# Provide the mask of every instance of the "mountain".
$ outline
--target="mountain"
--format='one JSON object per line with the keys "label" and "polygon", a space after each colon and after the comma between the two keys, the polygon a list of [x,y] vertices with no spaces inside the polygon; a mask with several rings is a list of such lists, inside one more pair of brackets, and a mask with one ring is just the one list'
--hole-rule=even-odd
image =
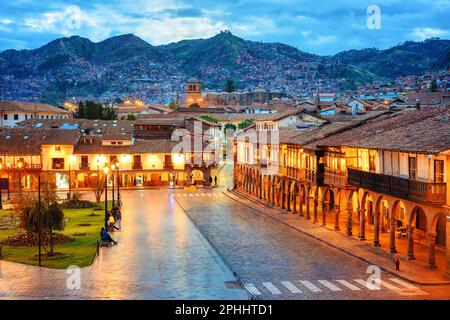
{"label": "mountain", "polygon": [[294,47],[279,43],[266,43],[244,40],[226,31],[207,39],[186,40],[161,46],[154,46],[132,34],[118,36],[96,43],[78,36],[57,39],[36,50],[7,50],[0,53],[0,99],[12,99],[53,102],[59,102],[69,97],[113,97],[119,95],[135,95],[148,100],[165,102],[182,92],[185,79],[194,76],[202,80],[206,88],[221,90],[226,79],[234,79],[239,89],[261,86],[274,90],[284,90],[291,94],[308,95],[312,94],[319,79],[323,90],[351,89],[357,84],[380,80],[391,80],[400,75],[420,74],[429,69],[447,65],[450,55],[450,41],[433,39],[422,42],[407,42],[386,50],[368,49],[344,51],[333,56],[320,56],[303,52]]}
{"label": "mountain", "polygon": [[429,70],[448,65],[448,58],[450,55],[450,40],[432,39],[421,42],[408,41],[404,43],[385,50],[372,49],[352,50],[342,52],[335,55],[334,58],[368,71],[379,76],[392,79],[398,76],[419,75]]}

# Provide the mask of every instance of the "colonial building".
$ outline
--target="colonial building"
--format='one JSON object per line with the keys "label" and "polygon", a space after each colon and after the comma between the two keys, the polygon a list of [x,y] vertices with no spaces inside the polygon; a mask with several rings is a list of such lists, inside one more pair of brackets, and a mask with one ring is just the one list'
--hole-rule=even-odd
{"label": "colonial building", "polygon": [[408,259],[418,259],[419,263],[450,273],[450,186],[450,113],[448,109],[407,110],[394,114],[382,112],[372,119],[365,115],[348,122],[337,122],[306,130],[279,130],[278,141],[271,139],[238,137],[235,173],[236,187],[250,193],[271,204],[301,215],[312,222],[381,247],[391,253],[395,253]]}
{"label": "colonial building", "polygon": [[37,175],[49,172],[54,178],[57,188],[61,190],[92,188],[97,187],[104,166],[119,162],[119,167],[115,173],[117,181],[123,187],[137,188],[144,187],[198,185],[208,185],[211,170],[216,164],[216,147],[220,126],[201,119],[177,119],[142,120],[134,122],[128,121],[72,120],[31,120],[20,123],[18,128],[4,129],[0,131],[0,177],[8,179],[11,191],[35,190],[37,185]]}
{"label": "colonial building", "polygon": [[14,101],[0,101],[0,127],[14,127],[18,123],[25,120],[32,119],[67,119],[70,117],[70,113],[68,111],[58,108],[52,106],[47,104],[37,103],[30,103]]}

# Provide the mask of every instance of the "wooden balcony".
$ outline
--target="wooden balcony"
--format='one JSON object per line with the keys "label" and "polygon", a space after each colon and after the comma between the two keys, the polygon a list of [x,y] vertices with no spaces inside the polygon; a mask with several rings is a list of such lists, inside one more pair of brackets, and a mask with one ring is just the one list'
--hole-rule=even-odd
{"label": "wooden balcony", "polygon": [[165,164],[164,162],[164,169],[171,170],[175,169],[174,168],[174,166],[172,162],[168,163],[170,162],[166,162]]}
{"label": "wooden balcony", "polygon": [[40,164],[25,164],[24,167],[24,171],[41,171],[42,169],[42,165]]}
{"label": "wooden balcony", "polygon": [[399,177],[362,171],[355,169],[348,169],[348,181],[351,185],[394,196],[407,200],[430,205],[442,205],[446,203],[446,183],[437,183],[417,181]]}
{"label": "wooden balcony", "polygon": [[85,171],[90,170],[90,166],[88,162],[87,164],[80,164],[79,166],[79,170],[83,170]]}
{"label": "wooden balcony", "polygon": [[339,187],[346,187],[349,185],[348,182],[348,175],[346,171],[342,170],[336,170],[328,168],[325,168],[324,179],[324,183],[327,185]]}
{"label": "wooden balcony", "polygon": [[133,162],[132,165],[132,169],[135,170],[142,170],[143,166],[142,168],[142,162]]}

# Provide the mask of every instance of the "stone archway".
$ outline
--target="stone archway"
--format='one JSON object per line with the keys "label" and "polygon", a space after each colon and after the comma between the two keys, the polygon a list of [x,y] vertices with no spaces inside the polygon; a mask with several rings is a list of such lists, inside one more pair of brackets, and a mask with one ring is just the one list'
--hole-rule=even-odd
{"label": "stone archway", "polygon": [[353,229],[354,225],[353,220],[353,216],[359,213],[360,208],[360,204],[358,194],[356,190],[351,190],[347,198],[346,213],[346,235],[351,236],[354,234]]}
{"label": "stone archway", "polygon": [[332,210],[334,207],[335,201],[335,197],[332,189],[331,188],[327,188],[324,192],[323,196],[322,207],[322,225],[326,227],[327,221],[331,219],[330,215],[332,214]]}
{"label": "stone archway", "polygon": [[427,239],[428,251],[428,266],[431,268],[436,268],[436,245],[446,249],[446,273],[450,276],[450,252],[449,254],[450,241],[449,237],[450,232],[448,228],[450,224],[450,215],[448,216],[443,212],[439,212],[434,215],[428,228],[428,235]]}

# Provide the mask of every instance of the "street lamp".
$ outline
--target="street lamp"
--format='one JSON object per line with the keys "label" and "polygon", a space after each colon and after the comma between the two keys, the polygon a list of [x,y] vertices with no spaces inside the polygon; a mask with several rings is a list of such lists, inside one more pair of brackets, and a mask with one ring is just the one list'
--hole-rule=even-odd
{"label": "street lamp", "polygon": [[17,165],[19,174],[19,197],[21,197],[22,193],[22,177],[21,172],[23,165],[22,161],[20,160],[19,160]]}
{"label": "street lamp", "polygon": [[10,175],[9,171],[11,167],[11,163],[9,162],[7,162],[6,167],[7,165],[7,169],[8,177],[7,175],[8,181],[7,197],[7,200],[10,200],[10,187],[9,183]]}
{"label": "street lamp", "polygon": [[118,160],[115,165],[117,169],[117,205],[120,209],[121,205],[120,194],[120,182],[121,184],[120,177],[120,173],[119,169],[120,163]]}
{"label": "street lamp", "polygon": [[114,188],[115,190],[115,177],[114,172],[115,168],[115,164],[112,164],[111,166],[111,170],[112,186],[112,209],[116,208],[115,207],[115,193]]}
{"label": "street lamp", "polygon": [[105,218],[105,228],[107,231],[108,227],[108,220],[109,218],[107,200],[108,202],[108,195],[107,197],[108,192],[107,183],[108,178],[109,168],[105,166],[103,170],[104,171],[105,179]]}
{"label": "street lamp", "polygon": [[72,190],[71,185],[72,187],[71,170],[71,166],[73,166],[76,160],[76,157],[73,155],[71,155],[69,159],[69,173],[68,171],[69,177],[69,192],[68,196],[69,200],[71,198]]}

